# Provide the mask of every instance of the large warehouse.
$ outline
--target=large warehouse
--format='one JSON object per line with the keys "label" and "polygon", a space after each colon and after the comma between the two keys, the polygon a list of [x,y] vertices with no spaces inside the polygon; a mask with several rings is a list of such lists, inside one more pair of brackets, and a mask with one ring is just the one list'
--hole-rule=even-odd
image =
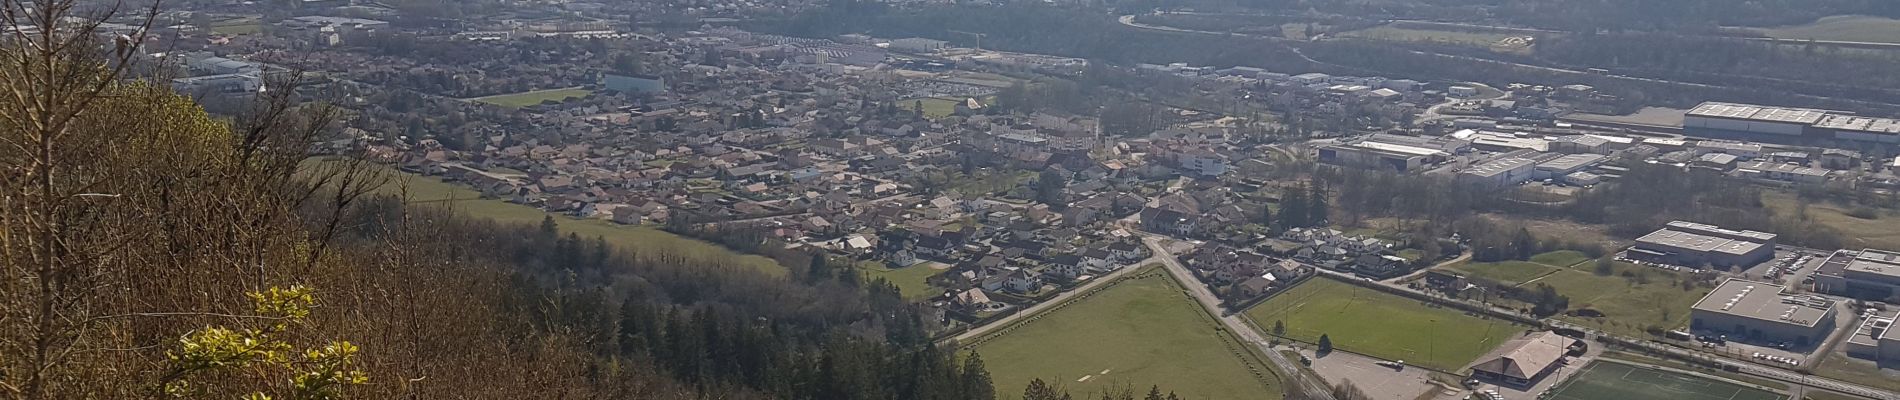
{"label": "large warehouse", "polygon": [[1841,250],[1836,252],[1823,262],[1813,275],[1814,281],[1814,290],[1818,292],[1874,300],[1885,300],[1900,292],[1900,253],[1873,249],[1864,249],[1859,251]]}
{"label": "large warehouse", "polygon": [[1700,130],[1719,136],[1723,134],[1765,134],[1799,136],[1808,132],[1808,128],[1821,120],[1828,112],[1818,110],[1709,102],[1697,106],[1686,114],[1683,125],[1685,129],[1692,132]]}
{"label": "large warehouse", "polygon": [[1854,334],[1847,339],[1846,351],[1849,356],[1873,360],[1883,363],[1900,363],[1900,332],[1892,328],[1895,321],[1900,318],[1900,312],[1889,312],[1883,315],[1873,315],[1863,321]]}
{"label": "large warehouse", "polygon": [[1773,256],[1776,245],[1776,234],[1745,230],[1731,230],[1712,225],[1673,220],[1660,229],[1637,239],[1635,244],[1625,254],[1627,258],[1685,266],[1750,266],[1767,260]]}
{"label": "large warehouse", "polygon": [[1860,116],[1849,113],[1810,109],[1714,102],[1705,102],[1685,113],[1683,131],[1691,135],[1720,137],[1741,135],[1774,136],[1812,136],[1864,142],[1900,144],[1900,120]]}
{"label": "large warehouse", "polygon": [[1691,308],[1691,328],[1697,331],[1719,333],[1734,338],[1765,342],[1790,342],[1798,346],[1804,346],[1824,340],[1835,324],[1834,301],[1816,296],[1783,293],[1785,287],[1773,284],[1729,278]]}
{"label": "large warehouse", "polygon": [[1375,134],[1363,139],[1319,148],[1316,155],[1320,163],[1401,172],[1411,171],[1426,165],[1444,161],[1453,154],[1469,151],[1470,142],[1456,139],[1414,137],[1383,134]]}

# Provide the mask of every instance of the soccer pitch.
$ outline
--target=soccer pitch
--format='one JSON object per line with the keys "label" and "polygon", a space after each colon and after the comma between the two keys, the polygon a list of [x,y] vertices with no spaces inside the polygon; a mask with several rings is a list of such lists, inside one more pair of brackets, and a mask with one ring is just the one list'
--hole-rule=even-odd
{"label": "soccer pitch", "polygon": [[1598,361],[1586,366],[1568,381],[1554,389],[1548,400],[1601,400],[1605,399],[1628,400],[1786,400],[1788,396],[1773,392],[1717,380],[1664,370],[1611,362]]}

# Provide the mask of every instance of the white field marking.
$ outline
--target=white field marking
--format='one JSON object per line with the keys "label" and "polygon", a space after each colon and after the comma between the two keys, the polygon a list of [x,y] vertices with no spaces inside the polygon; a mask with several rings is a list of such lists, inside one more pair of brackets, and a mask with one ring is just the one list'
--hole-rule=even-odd
{"label": "white field marking", "polygon": [[1086,375],[1076,380],[1076,382],[1085,382],[1089,380],[1094,376],[1092,375]]}
{"label": "white field marking", "polygon": [[1110,373],[1111,369],[1105,369],[1098,373],[1098,375],[1105,375]]}

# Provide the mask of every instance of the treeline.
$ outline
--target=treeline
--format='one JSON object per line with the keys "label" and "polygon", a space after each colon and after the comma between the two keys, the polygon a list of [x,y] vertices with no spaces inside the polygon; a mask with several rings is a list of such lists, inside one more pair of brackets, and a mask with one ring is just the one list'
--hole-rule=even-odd
{"label": "treeline", "polygon": [[1900,68],[1900,53],[1846,49],[1814,44],[1792,45],[1732,38],[1662,34],[1582,34],[1556,36],[1540,42],[1536,48],[1537,57],[1562,65],[1606,68],[1618,73],[1714,84],[1739,85],[1818,95],[1833,96],[1891,103],[1900,98],[1900,77],[1889,72]]}
{"label": "treeline", "polygon": [[1802,215],[1782,215],[1762,202],[1763,189],[1749,182],[1708,170],[1642,163],[1624,163],[1628,170],[1618,179],[1585,191],[1572,201],[1546,204],[1514,201],[1496,191],[1516,188],[1490,189],[1460,183],[1446,176],[1410,175],[1345,168],[1318,169],[1314,178],[1329,181],[1328,187],[1337,192],[1337,205],[1349,222],[1382,217],[1394,218],[1401,227],[1414,231],[1431,230],[1437,233],[1458,233],[1474,243],[1470,246],[1480,260],[1524,259],[1529,255],[1561,248],[1601,253],[1590,243],[1542,243],[1521,227],[1502,226],[1481,217],[1480,213],[1500,213],[1531,217],[1562,219],[1607,226],[1613,235],[1633,238],[1656,229],[1671,220],[1687,220],[1729,227],[1779,233],[1783,242],[1819,248],[1839,248],[1845,241],[1840,233]]}
{"label": "treeline", "polygon": [[1803,24],[1831,15],[1870,15],[1900,18],[1900,5],[1886,0],[1620,0],[1586,1],[1556,0],[1501,1],[1493,0],[1419,0],[1376,2],[1357,2],[1310,0],[1188,0],[1186,5],[1234,6],[1273,12],[1300,12],[1305,11],[1379,19],[1412,19],[1488,23],[1576,31],[1665,31],[1714,32],[1724,26],[1769,26]]}

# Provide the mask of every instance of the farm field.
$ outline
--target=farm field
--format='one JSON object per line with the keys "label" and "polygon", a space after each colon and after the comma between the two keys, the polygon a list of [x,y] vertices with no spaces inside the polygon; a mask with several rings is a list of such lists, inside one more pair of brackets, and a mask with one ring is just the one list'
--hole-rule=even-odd
{"label": "farm field", "polygon": [[1607,399],[1630,400],[1786,400],[1787,396],[1766,390],[1670,371],[1660,370],[1612,362],[1598,361],[1586,366],[1567,381],[1553,389],[1549,400],[1598,400]]}
{"label": "farm field", "polygon": [[[1613,264],[1613,273],[1610,277],[1593,273],[1594,263],[1586,263],[1571,269],[1564,269],[1537,282],[1552,286],[1559,294],[1569,297],[1571,309],[1591,309],[1606,315],[1599,318],[1560,316],[1561,320],[1609,332],[1635,337],[1645,337],[1648,326],[1672,329],[1688,325],[1689,316],[1688,309],[1711,289],[1698,285],[1686,290],[1680,285],[1682,273],[1618,262]],[[1631,275],[1642,274],[1643,278],[1625,277],[1626,273]]]}
{"label": "farm field", "polygon": [[1270,334],[1276,321],[1285,323],[1284,337],[1315,344],[1322,334],[1329,336],[1335,347],[1380,358],[1398,360],[1443,371],[1456,371],[1528,328],[1505,320],[1475,317],[1458,310],[1427,305],[1415,300],[1324,278],[1314,278],[1285,291],[1245,311],[1259,329]]}
{"label": "farm field", "polygon": [[544,90],[475,98],[469,100],[507,107],[521,108],[540,104],[545,101],[550,100],[560,101],[571,98],[585,97],[592,93],[590,90],[575,88]]}
{"label": "farm field", "polygon": [[1030,320],[969,347],[981,354],[996,386],[999,399],[1017,399],[1028,381],[1036,378],[1067,390],[1078,398],[1094,398],[1104,390],[1129,385],[1140,388],[1156,385],[1191,399],[1278,399],[1283,395],[1279,381],[1267,383],[1249,372],[1249,367],[1267,371],[1231,335],[1220,330],[1218,324],[1181,291],[1179,284],[1164,274],[1151,273],[1119,283]]}
{"label": "farm field", "polygon": [[1869,16],[1846,15],[1825,17],[1808,24],[1759,29],[1754,31],[1776,38],[1885,43],[1900,43],[1900,20]]}
{"label": "farm field", "polygon": [[937,119],[946,117],[952,115],[955,111],[957,100],[945,98],[923,98],[919,99],[910,99],[899,101],[897,106],[901,109],[914,112],[920,102],[922,106],[924,115],[927,119]]}
{"label": "farm field", "polygon": [[230,36],[245,35],[260,33],[262,29],[260,18],[245,17],[247,18],[238,18],[214,22],[210,27],[213,33]]}
{"label": "farm field", "polygon": [[[774,261],[763,256],[738,254],[718,245],[680,236],[651,227],[622,225],[599,219],[580,219],[556,215],[561,231],[587,237],[601,237],[624,251],[639,255],[655,255],[665,252],[703,261],[715,261],[752,268],[773,275],[782,275],[787,272]],[[410,174],[388,168],[393,180],[378,190],[380,194],[406,196],[410,204],[429,204],[449,207],[468,216],[491,219],[503,223],[539,224],[548,213],[540,209],[493,199],[484,199],[474,190],[435,178]],[[307,162],[326,162],[319,159]]]}

